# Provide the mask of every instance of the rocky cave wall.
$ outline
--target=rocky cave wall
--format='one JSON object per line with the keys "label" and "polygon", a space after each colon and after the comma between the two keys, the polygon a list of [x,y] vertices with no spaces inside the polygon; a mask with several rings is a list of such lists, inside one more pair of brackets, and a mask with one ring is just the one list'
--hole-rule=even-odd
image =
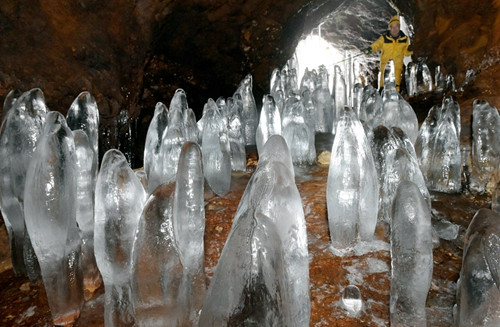
{"label": "rocky cave wall", "polygon": [[[251,73],[254,78],[254,93],[257,103],[267,90],[272,69],[283,65],[293,52],[300,36],[314,27],[320,19],[340,6],[347,6],[349,2],[337,0],[291,1],[268,0],[232,1],[207,1],[145,0],[133,2],[118,0],[105,1],[83,0],[76,1],[48,0],[27,1],[3,0],[0,4],[0,99],[13,89],[25,91],[38,86],[44,91],[49,108],[65,114],[74,98],[83,90],[89,90],[97,100],[103,130],[116,123],[116,117],[125,111],[130,122],[135,119],[135,127],[139,140],[144,136],[156,102],[160,101],[168,103],[176,88],[180,87],[186,90],[190,105],[200,116],[203,105],[209,97],[230,96],[245,75]],[[500,104],[499,72],[500,42],[500,0],[477,2],[469,0],[441,1],[436,0],[386,1],[398,10],[414,25],[415,33],[414,41],[416,55],[425,56],[431,69],[440,64],[445,73],[454,74],[457,86],[465,82],[466,72],[472,68],[474,72],[464,93],[458,94],[459,101],[470,107],[474,97],[487,99],[498,108]],[[116,137],[111,133],[107,140],[101,142],[101,155],[107,148],[116,146]],[[126,123],[121,128],[127,129]]]}

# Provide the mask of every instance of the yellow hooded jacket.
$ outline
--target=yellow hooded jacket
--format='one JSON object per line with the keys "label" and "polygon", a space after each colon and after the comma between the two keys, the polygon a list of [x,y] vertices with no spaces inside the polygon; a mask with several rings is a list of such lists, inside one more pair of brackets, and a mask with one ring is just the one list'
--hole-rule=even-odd
{"label": "yellow hooded jacket", "polygon": [[407,48],[410,46],[409,38],[400,30],[398,37],[393,37],[389,31],[379,37],[370,47],[373,52],[381,50],[380,65],[381,78],[380,79],[380,86],[383,86],[383,72],[388,61],[392,59],[394,61],[396,85],[398,92],[399,89],[403,67],[403,62],[404,56],[410,56],[414,53]]}

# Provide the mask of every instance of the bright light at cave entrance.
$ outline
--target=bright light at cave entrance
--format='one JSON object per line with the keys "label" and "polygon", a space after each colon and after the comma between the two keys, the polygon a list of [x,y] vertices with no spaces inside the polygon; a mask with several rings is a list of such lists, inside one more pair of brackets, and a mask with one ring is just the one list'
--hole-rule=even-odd
{"label": "bright light at cave entrance", "polygon": [[311,34],[299,42],[295,51],[298,64],[298,69],[297,73],[299,84],[306,68],[310,70],[316,69],[317,71],[320,65],[324,65],[327,69],[330,77],[329,85],[331,89],[333,84],[332,79],[333,81],[334,66],[339,65],[343,71],[344,52],[336,49],[329,43],[319,35]]}

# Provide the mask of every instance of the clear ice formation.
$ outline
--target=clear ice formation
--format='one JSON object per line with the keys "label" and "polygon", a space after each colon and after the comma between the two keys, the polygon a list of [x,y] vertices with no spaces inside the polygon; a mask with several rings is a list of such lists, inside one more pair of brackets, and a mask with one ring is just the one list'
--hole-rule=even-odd
{"label": "clear ice formation", "polygon": [[332,129],[332,133],[335,134],[335,128],[340,116],[344,106],[348,105],[347,100],[347,89],[345,80],[341,70],[339,66],[335,66],[334,69],[335,73],[334,74],[334,93],[333,91],[334,105],[335,109],[334,110],[335,115],[333,121]]}
{"label": "clear ice formation", "polygon": [[473,103],[472,128],[472,149],[471,156],[472,164],[470,178],[470,188],[471,192],[480,194],[485,193],[491,194],[500,180],[500,116],[497,109],[489,104],[486,100],[480,100],[476,99]]}
{"label": "clear ice formation", "polygon": [[19,90],[16,89],[14,90],[9,91],[5,97],[2,109],[1,120],[2,124],[6,117],[7,117],[7,113],[13,108],[17,100],[22,94]]}
{"label": "clear ice formation", "polygon": [[342,304],[346,310],[349,316],[353,316],[354,317],[358,315],[361,311],[363,307],[363,303],[361,293],[358,287],[354,285],[348,285],[344,290],[342,294]]}
{"label": "clear ice formation", "polygon": [[[162,167],[161,162],[160,152],[163,134],[168,125],[168,109],[162,102],[158,102],[155,107],[155,111],[147,132],[144,150],[144,170],[148,178],[154,186],[160,185],[160,181],[154,181],[160,177]],[[153,191],[149,188],[149,192]]]}
{"label": "clear ice formation", "polygon": [[499,214],[486,208],[482,208],[476,212],[466,232],[462,265],[459,279],[457,283],[457,300],[455,316],[455,322],[457,327],[474,326],[500,326],[500,266],[499,262],[500,252],[500,218]]}
{"label": "clear ice formation", "polygon": [[312,92],[313,102],[316,108],[315,125],[316,126],[315,131],[323,133],[332,132],[333,124],[335,124],[334,120],[335,116],[335,109],[333,105],[332,98],[328,82],[328,74],[325,68],[324,72],[320,71],[318,75],[316,87]]}
{"label": "clear ice formation", "polygon": [[303,104],[298,97],[294,97],[290,96],[284,108],[281,122],[282,126],[282,135],[286,141],[291,154],[293,163],[298,164],[313,164],[316,160],[315,137],[314,131],[309,128],[304,119],[305,112]]}
{"label": "clear ice formation", "polygon": [[397,128],[388,129],[387,127],[381,125],[374,129],[371,147],[377,173],[380,188],[379,193],[379,208],[378,215],[379,219],[390,224],[392,215],[392,207],[394,198],[398,185],[404,180],[412,181],[418,186],[429,207],[431,203],[430,195],[426,185],[411,143],[407,138],[402,130]]}
{"label": "clear ice formation", "polygon": [[139,220],[132,254],[131,275],[132,300],[135,314],[135,326],[186,326],[189,320],[189,313],[185,289],[183,282],[184,270],[173,232],[172,220],[173,212],[173,196],[175,183],[159,185],[149,197]]}
{"label": "clear ice formation", "polygon": [[233,171],[246,171],[246,154],[245,141],[242,122],[238,107],[235,103],[232,97],[227,98],[227,105],[228,135],[230,151],[231,167]]}
{"label": "clear ice formation", "polygon": [[252,84],[252,75],[248,74],[241,82],[235,93],[240,94],[243,106],[241,112],[240,111],[242,121],[245,138],[246,145],[255,145],[255,135],[257,127],[258,121],[258,115],[255,100],[253,95]]}
{"label": "clear ice formation", "polygon": [[295,183],[291,157],[283,137],[274,135],[269,138],[260,157],[259,163],[246,188],[237,210],[233,225],[212,278],[204,303],[200,318],[200,326],[308,326],[310,315],[309,278],[307,239],[304,214],[301,199]]}
{"label": "clear ice formation", "polygon": [[[89,139],[89,143],[94,153],[93,159],[95,162],[95,166],[98,167],[99,149],[98,145],[99,143],[98,137],[99,131],[99,111],[94,97],[88,92],[84,91],[79,94],[73,102],[68,110],[66,117],[67,124],[70,129],[74,131],[79,129],[84,131],[87,135]],[[97,170],[94,170],[93,182],[94,184],[97,177]]]}
{"label": "clear ice formation", "polygon": [[398,127],[402,129],[412,142],[414,144],[418,135],[418,119],[412,107],[400,95],[396,90],[394,83],[384,84],[383,99],[383,109],[380,116],[374,118],[374,122],[373,126],[383,125],[389,128],[392,127]]}
{"label": "clear ice formation", "polygon": [[97,180],[95,194],[95,212],[94,247],[96,260],[103,279],[105,289],[104,312],[105,326],[133,326],[134,318],[130,285],[132,254],[132,249],[138,222],[146,200],[147,194],[138,178],[129,166],[125,156],[118,150],[112,149],[105,152]]}
{"label": "clear ice formation", "polygon": [[[24,207],[27,229],[41,269],[42,277],[54,325],[71,325],[79,316],[83,301],[83,288],[81,283],[76,283],[69,264],[72,256],[79,253],[81,241],[76,228],[76,204],[77,200],[76,173],[76,158],[73,134],[67,125],[64,116],[56,111],[47,113],[44,128],[27,171],[24,198]],[[79,262],[78,258],[74,258],[75,262]]]}
{"label": "clear ice formation", "polygon": [[196,143],[188,142],[183,146],[179,161],[176,184],[163,184],[156,188],[147,200],[139,222],[133,250],[132,267],[132,292],[137,326],[195,326],[198,322],[198,315],[202,306],[206,288],[204,269],[204,230],[205,222],[204,199],[204,180],[200,148]]}
{"label": "clear ice formation", "polygon": [[424,94],[428,92],[432,92],[433,88],[433,84],[432,75],[426,63],[425,62],[425,58],[419,57],[416,63],[409,63],[406,72],[405,80],[406,78],[407,91],[409,96],[414,96],[418,94]]}
{"label": "clear ice formation", "polygon": [[191,108],[187,108],[183,113],[184,127],[184,134],[187,143],[188,142],[197,142],[199,137],[198,135],[198,131],[196,117],[194,112]]}
{"label": "clear ice formation", "polygon": [[213,99],[209,99],[205,105],[206,111],[204,116],[205,118],[203,134],[202,149],[202,157],[205,177],[212,191],[218,195],[224,195],[229,191],[231,182],[231,166],[229,141],[227,135],[227,128],[222,119],[217,106]]}
{"label": "clear ice formation", "polygon": [[362,98],[358,118],[369,128],[367,129],[372,129],[378,126],[377,119],[382,115],[383,107],[383,101],[381,96],[377,90],[373,86],[369,84],[363,88]]}
{"label": "clear ice formation", "polygon": [[43,92],[38,88],[25,92],[16,99],[10,99],[14,103],[2,121],[0,133],[0,171],[1,209],[9,238],[10,252],[14,273],[19,276],[27,275],[31,277],[37,277],[37,271],[28,268],[36,266],[36,256],[32,255],[25,257],[24,252],[34,254],[30,248],[24,248],[26,244],[30,244],[29,237],[25,232],[24,197],[25,183],[28,166],[43,128],[47,111]]}
{"label": "clear ice formation", "polygon": [[370,147],[365,135],[363,127],[350,107],[344,107],[340,112],[336,135],[332,146],[330,163],[327,184],[327,203],[328,219],[331,242],[335,248],[346,248],[354,246],[360,240],[372,240],[377,221],[379,190],[379,186],[377,178],[377,172]]}
{"label": "clear ice formation", "polygon": [[280,112],[276,105],[273,97],[269,94],[270,95],[264,95],[262,101],[262,108],[260,114],[259,124],[257,128],[256,136],[256,140],[257,152],[261,153],[265,144],[271,135],[282,135],[281,124],[281,117]]}
{"label": "clear ice formation", "polygon": [[205,221],[204,182],[204,177],[202,163],[202,154],[199,147],[196,143],[186,142],[182,148],[176,180],[175,189],[173,215],[173,231],[179,250],[181,262],[184,268],[183,292],[186,293],[187,301],[186,307],[190,310],[189,321],[194,324],[198,323],[199,313],[202,307],[206,289],[204,266],[204,243]]}
{"label": "clear ice formation", "polygon": [[80,129],[73,131],[76,162],[76,219],[82,240],[80,264],[83,272],[84,294],[86,299],[90,299],[95,290],[101,285],[101,278],[94,255],[94,203],[95,199],[94,194],[96,180],[93,177],[97,175],[97,160],[94,160],[95,154],[88,137],[87,133]]}
{"label": "clear ice formation", "polygon": [[427,186],[430,190],[448,193],[458,193],[461,189],[461,177],[462,161],[460,147],[460,108],[450,95],[449,97],[444,97],[441,106],[434,106],[429,110],[428,114],[419,131],[415,144],[415,151],[418,158],[420,167],[426,181]]}
{"label": "clear ice formation", "polygon": [[426,326],[426,314],[425,310],[427,295],[431,285],[433,266],[431,213],[428,204],[420,192],[417,185],[409,181],[402,181],[399,185],[394,199],[391,232],[391,264],[392,268],[391,275],[390,306],[390,326]]}
{"label": "clear ice formation", "polygon": [[182,146],[185,141],[184,135],[183,114],[179,109],[175,110],[170,109],[169,112],[168,124],[162,136],[160,152],[160,162],[155,164],[159,164],[162,166],[161,173],[158,179],[148,180],[148,187],[151,192],[157,186],[161,184],[174,182],[178,166],[178,162]]}

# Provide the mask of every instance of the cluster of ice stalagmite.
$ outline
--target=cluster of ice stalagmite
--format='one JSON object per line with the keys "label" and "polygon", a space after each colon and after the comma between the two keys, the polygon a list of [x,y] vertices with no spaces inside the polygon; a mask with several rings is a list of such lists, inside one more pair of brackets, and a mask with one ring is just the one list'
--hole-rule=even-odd
{"label": "cluster of ice stalagmite", "polygon": [[[12,93],[6,98],[0,140],[1,208],[9,232],[15,272],[36,275],[36,259],[28,257],[32,247],[38,258],[55,324],[70,323],[78,317],[84,298],[88,299],[103,280],[105,288],[105,325],[172,326],[196,325],[213,326],[242,324],[308,326],[310,312],[308,259],[304,212],[294,179],[294,165],[312,164],[316,162],[315,133],[334,133],[327,186],[327,207],[332,247],[345,249],[372,238],[378,221],[389,225],[392,260],[390,311],[392,325],[425,325],[425,303],[432,273],[432,252],[429,190],[458,193],[461,189],[460,130],[460,109],[451,97],[445,97],[441,106],[432,108],[420,131],[414,110],[395,89],[390,64],[383,95],[369,85],[347,85],[339,67],[335,67],[331,93],[328,72],[324,66],[306,72],[298,84],[295,61],[291,60],[281,69],[274,69],[269,94],[264,95],[259,117],[252,91],[252,76],[247,75],[230,98],[208,99],[198,123],[183,90],[176,90],[168,107],[159,101],[148,130],[144,153],[144,170],[133,172],[121,151],[108,150],[98,170],[98,110],[94,99],[87,91],[80,94],[70,107],[67,117],[47,110],[41,90],[35,89],[21,95]],[[231,190],[231,171],[246,171],[246,145],[257,145],[260,160],[239,205],[230,234],[207,292],[204,271],[204,182],[221,197]],[[471,191],[489,192],[498,182],[498,149],[494,146],[500,122],[497,110],[482,100],[474,102]],[[353,285],[346,290],[342,305],[355,316],[363,306],[359,290]],[[472,295],[459,289],[459,311]],[[489,253],[495,252],[498,245],[495,235],[487,238]],[[422,67],[424,85],[420,92],[429,92],[429,73]],[[461,286],[465,289],[472,277],[463,269]],[[436,84],[445,89],[442,75],[436,74]],[[419,70],[415,67],[415,87],[418,92]],[[494,280],[496,267],[487,266]],[[489,294],[491,288],[485,288],[481,294]],[[30,237],[24,235],[25,224]]]}
{"label": "cluster of ice stalagmite", "polygon": [[425,62],[425,58],[419,57],[416,62],[409,62],[406,68],[405,78],[407,94],[411,97],[420,94],[425,94],[433,91],[436,93],[451,92],[455,92],[455,84],[453,74],[444,75],[441,71],[440,66],[436,66],[433,80],[431,72],[429,68]]}

